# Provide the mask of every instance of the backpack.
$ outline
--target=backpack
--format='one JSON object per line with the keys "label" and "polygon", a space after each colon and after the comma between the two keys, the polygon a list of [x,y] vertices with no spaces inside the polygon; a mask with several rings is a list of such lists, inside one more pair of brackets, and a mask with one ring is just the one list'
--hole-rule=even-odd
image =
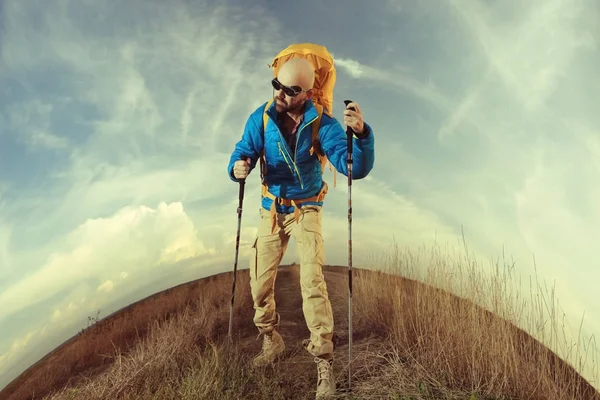
{"label": "backpack", "polygon": [[[318,114],[318,118],[312,124],[312,145],[310,149],[310,154],[316,153],[321,165],[322,173],[324,173],[328,160],[319,143],[318,136],[322,114],[325,113],[329,116],[332,116],[333,99],[333,91],[336,81],[336,72],[333,58],[324,46],[310,43],[303,43],[299,44],[292,44],[278,54],[268,66],[273,68],[274,77],[276,77],[280,66],[291,59],[300,57],[305,59],[311,63],[315,70],[315,78],[313,90],[313,102]],[[263,114],[263,125],[262,134],[264,135],[269,117],[266,113],[267,109],[271,106],[273,98],[266,103]],[[260,158],[261,180],[265,181],[263,179],[266,172],[266,162],[263,148]],[[334,179],[334,188],[336,185],[336,171],[329,162],[330,169],[333,173]]]}

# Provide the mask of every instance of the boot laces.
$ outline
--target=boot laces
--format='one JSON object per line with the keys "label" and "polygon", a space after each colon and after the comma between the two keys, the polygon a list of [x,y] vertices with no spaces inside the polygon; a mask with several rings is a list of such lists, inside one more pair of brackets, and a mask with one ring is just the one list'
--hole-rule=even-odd
{"label": "boot laces", "polygon": [[319,382],[323,380],[324,379],[331,379],[329,375],[331,364],[329,361],[323,360],[317,357],[314,359],[317,364],[318,370],[318,380]]}

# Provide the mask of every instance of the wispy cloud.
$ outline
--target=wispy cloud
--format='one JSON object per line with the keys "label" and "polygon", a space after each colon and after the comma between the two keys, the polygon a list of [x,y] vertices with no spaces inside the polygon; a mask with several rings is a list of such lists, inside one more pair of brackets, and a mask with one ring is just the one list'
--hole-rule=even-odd
{"label": "wispy cloud", "polygon": [[[598,334],[599,310],[596,306],[594,282],[598,281],[597,251],[592,238],[598,236],[597,228],[600,215],[594,207],[600,193],[600,172],[598,159],[600,119],[588,100],[600,96],[600,85],[591,70],[599,62],[597,45],[600,34],[594,21],[600,14],[598,5],[588,0],[515,3],[494,3],[474,1],[451,1],[438,13],[422,13],[423,5],[410,7],[407,2],[396,2],[415,31],[409,41],[422,50],[406,49],[372,62],[379,66],[369,69],[365,64],[342,58],[337,64],[342,71],[355,79],[386,82],[389,88],[394,85],[434,108],[418,107],[382,94],[378,101],[394,121],[379,128],[398,133],[397,142],[378,150],[380,158],[390,160],[390,167],[378,177],[423,208],[431,209],[441,224],[454,228],[463,224],[468,242],[482,254],[496,258],[504,248],[516,261],[517,273],[525,278],[533,273],[534,255],[539,277],[551,285],[556,279],[556,294],[576,340],[583,311],[590,322],[583,330],[585,335]],[[421,35],[415,26],[440,23],[431,35]],[[406,31],[397,34],[407,39]],[[386,75],[391,70],[401,72]]]}
{"label": "wispy cloud", "polygon": [[[123,296],[164,278],[165,270],[174,276],[160,284],[202,276],[203,257],[217,263],[224,256],[218,253],[230,240],[214,221],[222,216],[200,208],[204,202],[218,203],[233,187],[223,171],[223,179],[215,179],[215,171],[224,170],[232,145],[238,138],[248,113],[271,92],[263,82],[269,71],[260,69],[276,49],[262,42],[262,34],[275,31],[275,25],[262,11],[223,5],[211,10],[207,4],[132,2],[118,6],[103,1],[86,6],[64,1],[46,2],[41,9],[28,8],[18,1],[4,2],[1,52],[6,90],[2,98],[4,128],[0,138],[0,147],[13,146],[16,152],[25,146],[36,152],[21,153],[31,169],[10,174],[2,185],[0,216],[0,256],[2,279],[0,320],[6,323],[25,310],[40,323],[48,323],[56,334],[65,328],[65,318],[79,318],[95,307],[110,302],[106,294]],[[0,354],[16,361],[14,341],[35,330],[16,326],[0,338]],[[4,372],[18,373],[10,363],[3,364]],[[45,155],[59,149],[60,160]],[[194,216],[184,211],[181,201],[185,201]],[[259,18],[262,33],[253,32]],[[33,173],[40,184],[28,184]],[[211,244],[205,245],[202,238],[208,238]],[[254,21],[245,18],[254,14]]]}
{"label": "wispy cloud", "polygon": [[481,109],[470,112],[481,100],[480,95],[483,90],[494,92],[503,91],[506,95],[495,100],[506,101],[506,97],[525,113],[541,112],[540,117],[552,111],[548,102],[559,86],[561,81],[569,77],[567,71],[579,49],[591,49],[595,44],[589,32],[575,30],[587,10],[585,2],[568,3],[561,0],[546,2],[529,2],[521,6],[516,14],[512,5],[505,3],[492,6],[474,1],[451,1],[452,8],[458,12],[462,21],[469,31],[471,39],[480,48],[486,59],[487,67],[479,76],[474,76],[475,82],[468,90],[466,95],[439,131],[440,138],[450,135],[464,119],[471,120],[485,132],[486,121],[482,118],[489,116],[489,112],[482,113]]}
{"label": "wispy cloud", "polygon": [[9,116],[8,121],[14,131],[20,134],[19,139],[25,143],[31,150],[40,149],[65,149],[68,145],[68,141],[65,137],[57,135],[49,130],[52,110],[52,105],[43,103],[36,98],[35,100],[27,101],[10,106],[7,111]]}
{"label": "wispy cloud", "polygon": [[450,101],[440,93],[430,81],[425,83],[420,81],[412,75],[407,73],[398,67],[395,68],[390,66],[387,70],[368,65],[363,64],[355,60],[346,58],[336,57],[334,52],[331,51],[336,67],[345,72],[355,79],[363,79],[375,81],[384,84],[401,91],[410,93],[420,99],[425,101],[443,111],[449,110],[450,105]]}
{"label": "wispy cloud", "polygon": [[[132,1],[126,3],[49,1],[32,8],[16,0],[2,3],[0,120],[0,321],[8,327],[0,338],[0,361],[9,369],[28,353],[31,361],[75,331],[98,309],[115,309],[154,290],[233,267],[238,186],[226,178],[225,168],[250,112],[272,95],[266,63],[291,42],[314,38],[309,21],[298,21],[294,13],[239,3]],[[376,165],[371,176],[353,185],[353,234],[356,264],[367,264],[366,255],[386,251],[395,233],[396,241],[409,247],[456,241],[462,226],[472,249],[483,259],[497,256],[505,245],[523,276],[531,273],[534,252],[540,274],[549,281],[560,278],[556,292],[577,323],[584,307],[593,330],[598,328],[599,310],[590,307],[598,278],[593,237],[597,237],[600,163],[600,117],[591,99],[600,96],[600,84],[596,77],[598,30],[593,19],[600,14],[593,0],[534,2],[523,3],[453,2],[435,6],[407,1],[387,2],[373,27],[365,25],[350,33],[328,34],[328,46],[339,69],[335,97],[357,99],[376,135]],[[338,174],[338,187],[330,191],[324,211],[324,234],[328,264],[347,263],[347,189],[344,177]],[[241,269],[257,228],[260,191],[256,170],[246,186],[241,247]],[[291,246],[283,262],[293,261],[296,250]],[[324,174],[331,187],[331,174]]]}

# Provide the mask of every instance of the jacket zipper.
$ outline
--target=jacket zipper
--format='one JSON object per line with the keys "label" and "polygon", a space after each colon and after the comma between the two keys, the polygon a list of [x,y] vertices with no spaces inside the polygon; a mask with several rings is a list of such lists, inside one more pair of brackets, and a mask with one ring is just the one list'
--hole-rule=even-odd
{"label": "jacket zipper", "polygon": [[299,178],[300,182],[301,188],[304,189],[302,180],[301,175],[297,167],[296,163],[297,157],[297,153],[299,138],[301,134],[304,129],[318,118],[319,117],[317,117],[305,124],[301,128],[296,135],[296,144],[294,154],[294,163],[293,163]]}
{"label": "jacket zipper", "polygon": [[294,173],[294,171],[291,166],[281,146],[280,142],[278,142],[278,145],[280,152],[282,155],[285,161],[288,166],[293,175]]}
{"label": "jacket zipper", "polygon": [[[281,145],[281,142],[278,142],[278,147],[280,152],[289,168],[291,173],[294,174],[294,170],[290,165],[290,164],[287,159]],[[278,127],[279,134],[281,139],[284,140],[283,136]],[[276,125],[277,125],[275,121],[269,116],[274,123]],[[291,161],[292,156],[288,154]],[[286,151],[287,153],[287,148]],[[302,187],[302,182],[301,185]]]}
{"label": "jacket zipper", "polygon": [[[299,131],[296,136],[296,143],[293,160],[290,153],[288,153],[286,148],[285,150],[285,154],[282,148],[280,142],[278,142],[278,146],[281,153],[286,163],[290,169],[293,175],[295,170],[298,177],[302,189],[304,189],[302,178],[296,164],[297,151],[299,139],[299,137],[304,128],[315,121],[319,117],[316,117],[307,123],[303,125]],[[285,155],[287,153],[294,167],[293,170]],[[280,137],[283,141],[284,138],[279,129]]]}

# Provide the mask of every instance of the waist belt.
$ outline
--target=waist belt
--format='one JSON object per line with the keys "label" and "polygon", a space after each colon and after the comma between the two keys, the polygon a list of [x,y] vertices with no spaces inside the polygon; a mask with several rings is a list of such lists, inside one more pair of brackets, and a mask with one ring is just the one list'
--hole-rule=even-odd
{"label": "waist belt", "polygon": [[273,200],[270,210],[270,213],[272,221],[271,232],[273,232],[276,224],[276,204],[287,206],[294,206],[294,215],[296,222],[299,222],[300,210],[302,203],[309,202],[319,202],[323,201],[328,191],[328,186],[326,182],[323,182],[323,186],[317,195],[310,197],[302,199],[286,199],[279,197],[274,196],[273,194],[269,192],[266,184],[262,184],[262,196],[267,197]]}

